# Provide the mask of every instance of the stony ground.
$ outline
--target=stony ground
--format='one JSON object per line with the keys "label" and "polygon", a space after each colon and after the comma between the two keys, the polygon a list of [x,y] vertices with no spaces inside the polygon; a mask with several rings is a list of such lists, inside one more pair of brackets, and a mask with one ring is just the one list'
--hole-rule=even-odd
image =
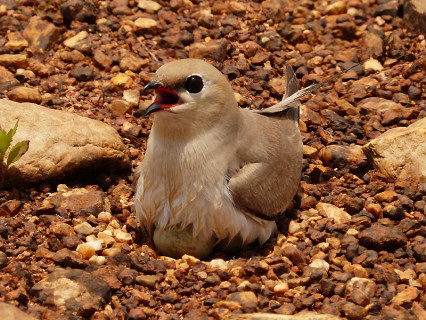
{"label": "stony ground", "polygon": [[[127,145],[133,166],[126,172],[102,172],[0,191],[0,301],[16,306],[35,319],[219,319],[257,312],[291,316],[305,310],[352,319],[425,319],[426,255],[425,207],[426,183],[391,179],[373,168],[359,148],[391,128],[407,126],[426,116],[426,42],[423,34],[405,29],[401,1],[361,0],[339,1],[203,1],[175,0],[169,1],[8,0],[0,2],[0,98],[31,102],[102,121],[114,127]],[[150,96],[139,97],[139,91],[162,63],[189,56],[208,59],[230,78],[241,107],[261,108],[276,103],[284,91],[283,72],[285,63],[292,65],[302,87],[322,80],[352,66],[357,62],[363,63],[314,94],[303,98],[301,129],[305,146],[304,170],[300,191],[291,210],[278,222],[280,233],[261,247],[253,245],[232,256],[216,253],[206,262],[187,256],[178,260],[157,256],[148,238],[138,228],[132,208],[132,172],[143,157],[151,120],[139,118],[137,110],[149,105]],[[17,319],[25,319],[14,309]]]}

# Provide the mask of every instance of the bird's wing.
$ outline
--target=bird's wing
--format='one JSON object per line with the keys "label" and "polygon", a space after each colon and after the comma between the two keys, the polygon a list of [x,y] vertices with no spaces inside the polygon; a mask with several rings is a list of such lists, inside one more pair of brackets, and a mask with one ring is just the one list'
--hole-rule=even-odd
{"label": "bird's wing", "polygon": [[275,220],[278,214],[284,211],[290,204],[297,189],[300,178],[301,166],[299,165],[300,159],[299,161],[295,160],[291,163],[282,163],[283,166],[295,166],[288,169],[289,176],[284,175],[283,170],[277,170],[277,164],[273,164],[265,162],[253,163],[246,164],[230,179],[228,185],[235,207],[258,222],[262,220]]}
{"label": "bird's wing", "polygon": [[247,112],[244,116],[245,124],[241,135],[242,137],[238,156],[242,161],[242,167],[230,176],[228,186],[235,205],[238,209],[248,215],[254,215],[263,219],[268,218],[272,219],[289,205],[297,189],[301,174],[302,161],[302,143],[299,129],[296,123],[291,119],[280,117],[265,117]]}

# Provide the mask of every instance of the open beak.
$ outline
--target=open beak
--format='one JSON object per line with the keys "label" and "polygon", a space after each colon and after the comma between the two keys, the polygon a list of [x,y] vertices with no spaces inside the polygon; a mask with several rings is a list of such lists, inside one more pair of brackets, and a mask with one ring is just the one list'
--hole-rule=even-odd
{"label": "open beak", "polygon": [[145,117],[151,113],[169,108],[177,105],[181,103],[180,97],[172,90],[164,87],[158,83],[154,81],[152,81],[143,88],[142,93],[148,90],[152,89],[155,91],[156,95],[153,102],[144,112],[142,116]]}

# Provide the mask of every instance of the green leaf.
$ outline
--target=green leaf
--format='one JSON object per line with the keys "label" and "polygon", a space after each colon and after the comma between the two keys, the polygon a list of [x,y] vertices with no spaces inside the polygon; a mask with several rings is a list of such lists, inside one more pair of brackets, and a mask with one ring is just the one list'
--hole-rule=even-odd
{"label": "green leaf", "polygon": [[9,165],[18,160],[26,153],[29,147],[29,142],[28,140],[24,140],[24,141],[19,142],[13,146],[8,156],[6,166],[9,167]]}
{"label": "green leaf", "polygon": [[19,120],[18,119],[13,129],[9,130],[9,132],[4,131],[0,132],[0,154],[5,154],[7,149],[8,149],[12,140],[12,139],[16,132],[18,125]]}

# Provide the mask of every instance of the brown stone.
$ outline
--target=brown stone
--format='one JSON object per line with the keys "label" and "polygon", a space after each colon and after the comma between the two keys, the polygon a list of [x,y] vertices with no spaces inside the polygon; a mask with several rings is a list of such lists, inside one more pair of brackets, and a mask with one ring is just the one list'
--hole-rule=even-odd
{"label": "brown stone", "polygon": [[421,33],[426,34],[426,3],[421,0],[405,0],[403,9],[404,15],[404,20],[405,24],[409,26],[413,30],[417,31]]}
{"label": "brown stone", "polygon": [[61,34],[58,27],[57,29],[54,24],[47,21],[38,16],[34,16],[29,19],[28,24],[24,30],[23,33],[24,38],[28,41],[30,45],[44,50],[51,48],[55,43],[59,43],[61,38]]}
{"label": "brown stone", "polygon": [[40,103],[42,100],[41,95],[39,90],[35,88],[25,87],[18,87],[11,90],[8,94],[8,98],[14,101],[19,102],[25,102]]}
{"label": "brown stone", "polygon": [[226,56],[227,51],[229,46],[228,42],[224,39],[220,40],[212,40],[208,42],[200,42],[192,44],[189,48],[189,58],[210,59],[219,62],[223,62]]}
{"label": "brown stone", "polygon": [[360,244],[365,246],[369,248],[380,250],[393,250],[406,244],[407,238],[399,229],[380,225],[374,225],[366,229],[361,232],[359,236],[360,240]]}

